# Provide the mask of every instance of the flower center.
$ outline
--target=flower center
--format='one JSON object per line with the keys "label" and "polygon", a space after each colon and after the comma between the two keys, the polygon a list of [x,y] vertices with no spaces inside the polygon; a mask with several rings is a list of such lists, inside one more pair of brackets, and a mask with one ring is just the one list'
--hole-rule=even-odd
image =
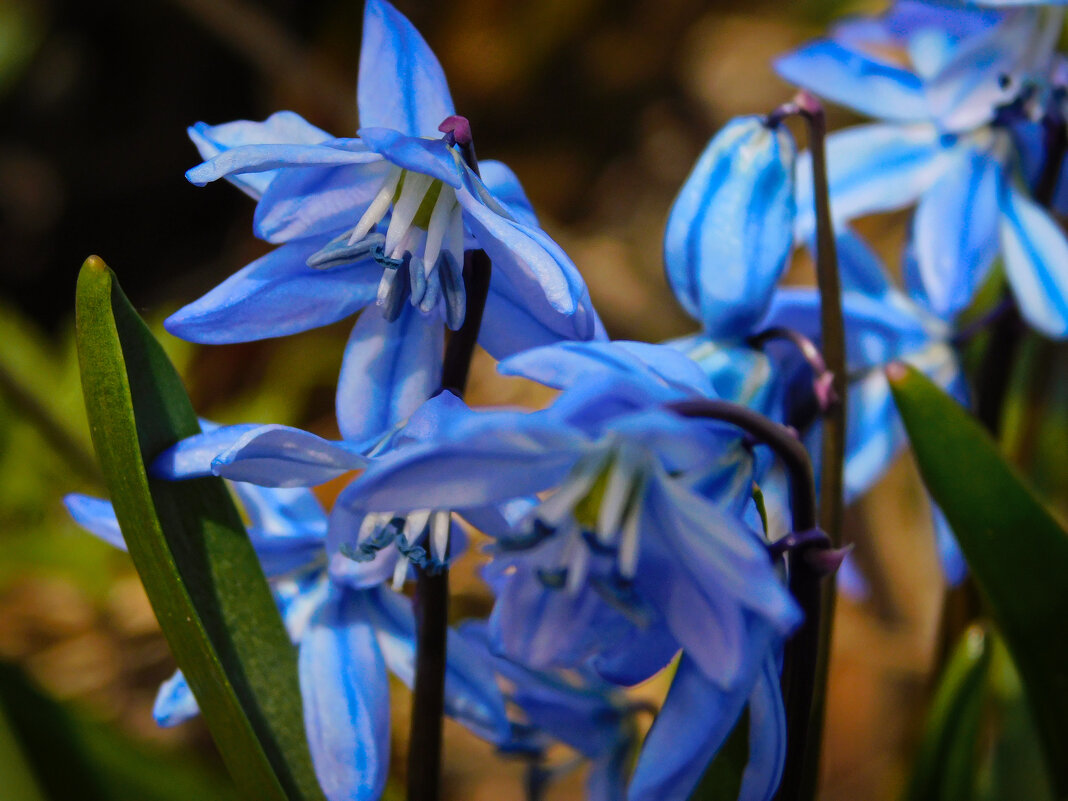
{"label": "flower center", "polygon": [[[396,320],[407,300],[427,315],[437,310],[451,330],[459,329],[465,316],[466,300],[463,279],[464,232],[462,213],[454,188],[431,176],[394,166],[384,180],[375,196],[354,228],[333,240],[307,260],[310,267],[329,268],[371,257],[384,269],[378,288],[377,302],[387,320]],[[388,214],[389,218],[384,235],[379,229]]]}

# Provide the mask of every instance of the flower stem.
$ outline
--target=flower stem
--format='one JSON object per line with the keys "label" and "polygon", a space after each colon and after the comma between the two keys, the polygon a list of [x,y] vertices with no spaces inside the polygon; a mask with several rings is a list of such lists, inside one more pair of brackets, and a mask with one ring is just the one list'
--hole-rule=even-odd
{"label": "flower stem", "polygon": [[[836,564],[832,554],[828,554],[829,539],[818,530],[815,481],[808,453],[792,429],[777,423],[744,406],[716,400],[688,400],[669,404],[669,408],[687,417],[700,417],[728,422],[748,432],[760,443],[770,446],[786,467],[790,488],[792,525],[797,544],[789,549],[789,589],[804,613],[804,622],[787,644],[785,651],[782,684],[786,713],[788,750],[784,775],[799,775],[813,750],[818,751],[807,737],[810,726],[818,675],[818,652],[826,637],[822,637],[821,598],[822,579],[831,574]],[[798,784],[791,789],[784,783],[780,799],[797,798]]]}
{"label": "flower stem", "polygon": [[[832,385],[834,400],[824,409],[820,469],[819,522],[835,548],[841,547],[844,488],[843,479],[845,453],[847,380],[844,323],[835,236],[831,214],[826,159],[826,120],[822,105],[811,95],[802,90],[793,101],[806,124],[811,158],[817,230],[816,251],[817,284],[820,297],[821,347],[826,364],[833,377]],[[812,621],[818,641],[811,652],[811,663],[784,666],[784,687],[793,682],[812,682],[806,694],[811,697],[811,707],[802,713],[806,722],[788,720],[789,741],[786,765],[777,801],[805,801],[815,798],[818,781],[825,712],[836,590],[832,575],[822,586],[816,621]]]}
{"label": "flower stem", "polygon": [[[448,622],[449,577],[447,564],[434,571],[418,569],[416,589],[413,602],[417,634],[415,675],[410,733],[407,779],[407,801],[439,801],[441,793],[442,745]],[[462,326],[450,336],[445,350],[440,391],[449,391],[462,397],[466,388],[471,360],[478,337],[489,287],[492,265],[486,253],[481,250],[466,253],[463,273],[467,303],[466,315]],[[478,168],[469,139],[461,148],[469,167],[477,173]]]}

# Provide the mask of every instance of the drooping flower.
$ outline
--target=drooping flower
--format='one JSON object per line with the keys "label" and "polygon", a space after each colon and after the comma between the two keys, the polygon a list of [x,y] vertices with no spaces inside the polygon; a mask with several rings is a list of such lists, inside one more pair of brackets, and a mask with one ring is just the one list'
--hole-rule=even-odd
{"label": "drooping flower", "polygon": [[[497,527],[479,513],[471,520],[496,539],[490,573],[497,597],[489,628],[494,647],[505,656],[538,670],[589,665],[612,683],[635,684],[663,668],[679,650],[702,678],[688,695],[691,715],[725,715],[723,724],[696,733],[681,751],[694,755],[684,769],[664,752],[679,745],[654,738],[639,757],[638,782],[627,796],[634,800],[688,796],[711,755],[730,731],[758,682],[765,656],[774,653],[799,620],[799,611],[782,583],[762,537],[746,525],[742,516],[751,501],[752,466],[737,431],[721,425],[682,418],[661,405],[680,396],[688,383],[708,384],[694,363],[667,348],[647,362],[614,345],[552,346],[505,360],[503,370],[533,376],[574,374],[579,379],[541,412],[471,411],[451,401],[442,412],[438,437],[381,455],[337,500],[360,514],[384,508],[402,512],[418,506],[448,506],[463,515],[511,501],[523,501],[529,509],[515,521],[500,515]],[[581,371],[578,364],[598,349],[624,363],[622,371]],[[784,732],[774,724],[760,735],[780,742]],[[426,406],[444,405],[440,396]]]}
{"label": "drooping flower", "polygon": [[[327,517],[314,495],[304,488],[268,489],[237,482],[233,486],[250,520],[249,534],[261,560],[290,637],[297,646],[300,683],[309,746],[321,786],[329,801],[375,801],[382,793],[388,773],[390,746],[390,711],[387,669],[411,687],[415,669],[415,623],[409,600],[389,589],[326,567]],[[503,743],[511,736],[511,726],[491,668],[462,637],[450,632],[446,685],[446,711],[481,737]],[[110,502],[86,496],[70,494],[65,503],[77,523],[119,548],[126,548]],[[160,687],[153,713],[160,725],[176,725],[197,714],[197,703],[180,671]]]}
{"label": "drooping flower", "polygon": [[[834,133],[827,141],[832,214],[839,224],[859,216],[916,204],[911,247],[928,292],[930,306],[941,318],[953,317],[971,302],[999,253],[1022,314],[1034,328],[1057,338],[1068,334],[1068,241],[1035,197],[1043,169],[1027,169],[1024,139],[1063,120],[1060,57],[1053,53],[1064,12],[1037,8],[991,10],[901,0],[881,17],[851,19],[832,28],[831,34],[779,59],[776,66],[782,76],[822,96],[883,121]],[[812,187],[804,159],[799,160],[797,237],[806,242],[813,228]],[[1032,162],[1054,157],[1041,143]]]}
{"label": "drooping flower", "polygon": [[464,252],[485,249],[494,267],[479,340],[495,358],[562,339],[586,340],[604,335],[581,277],[564,251],[541,230],[515,175],[499,162],[481,162],[481,176],[465,163],[455,142],[467,135],[455,113],[442,69],[418,31],[385,0],[367,0],[358,91],[361,127],[354,138],[334,138],[287,111],[260,123],[243,121],[217,126],[196,125],[189,132],[206,160],[187,175],[198,186],[225,177],[256,199],[255,233],[278,246],[166,321],[172,334],[198,342],[227,343],[284,335],[335,322],[373,304],[358,320],[346,349],[337,397],[338,421],[346,438],[355,441],[378,435],[406,417],[438,388],[445,326],[456,329],[465,318]]}

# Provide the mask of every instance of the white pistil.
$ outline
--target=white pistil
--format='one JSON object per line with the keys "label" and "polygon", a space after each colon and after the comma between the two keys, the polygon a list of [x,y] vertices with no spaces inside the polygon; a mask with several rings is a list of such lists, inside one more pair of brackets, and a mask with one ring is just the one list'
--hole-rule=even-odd
{"label": "white pistil", "polygon": [[428,278],[436,265],[441,251],[443,242],[452,221],[452,211],[458,205],[455,198],[455,192],[448,190],[452,188],[443,186],[435,202],[428,225],[424,257],[424,267]]}
{"label": "white pistil", "polygon": [[400,243],[409,233],[416,215],[434,179],[428,175],[408,171],[400,190],[400,196],[394,204],[392,216],[386,235],[385,252],[392,255]]}
{"label": "white pistil", "polygon": [[432,514],[430,520],[430,550],[432,558],[440,563],[444,563],[448,557],[448,550],[451,521],[451,512],[438,510]]}
{"label": "white pistil", "polygon": [[384,217],[390,207],[403,170],[399,167],[393,167],[387,176],[379,191],[374,198],[355,227],[349,239],[348,245],[352,245],[362,240],[379,221]]}
{"label": "white pistil", "polygon": [[402,591],[407,576],[409,561],[407,557],[399,553],[392,580],[392,589],[396,591]]}
{"label": "white pistil", "polygon": [[638,470],[638,461],[632,449],[621,445],[618,449],[606,483],[605,491],[598,510],[596,534],[599,542],[606,545],[610,544],[620,529]]}
{"label": "white pistil", "polygon": [[618,565],[620,574],[627,579],[633,578],[636,573],[638,558],[639,532],[641,512],[641,503],[636,497],[623,520],[618,553]]}

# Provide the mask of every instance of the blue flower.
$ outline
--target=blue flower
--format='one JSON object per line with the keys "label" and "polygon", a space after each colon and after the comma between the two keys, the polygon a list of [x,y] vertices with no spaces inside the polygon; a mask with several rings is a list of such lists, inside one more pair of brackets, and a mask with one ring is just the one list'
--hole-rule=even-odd
{"label": "blue flower", "polygon": [[[489,627],[495,650],[538,670],[589,665],[614,684],[634,684],[663,668],[680,648],[701,678],[690,712],[703,721],[702,711],[728,716],[687,743],[697,761],[683,771],[665,751],[678,751],[678,743],[653,740],[639,761],[641,781],[627,796],[633,800],[687,796],[754,690],[766,655],[774,654],[801,614],[780,580],[762,537],[744,523],[743,514],[751,503],[752,465],[737,431],[718,424],[681,418],[663,407],[664,402],[693,392],[691,382],[708,386],[699,369],[677,353],[661,348],[664,360],[633,358],[637,348],[572,344],[545,348],[503,362],[505,372],[579,379],[541,412],[472,411],[453,403],[442,413],[438,437],[382,454],[337,500],[359,513],[382,509],[403,511],[427,505],[455,509],[496,539],[490,574],[497,598]],[[494,508],[507,501],[520,504],[518,515],[472,516],[466,511]],[[581,369],[580,363],[613,359],[625,365],[622,370]],[[783,732],[776,724],[760,733],[780,743]],[[428,401],[427,408],[444,403],[441,397]]]}
{"label": "blue flower", "polygon": [[[838,248],[842,282],[848,377],[847,420],[844,486],[847,503],[863,494],[880,478],[906,444],[906,436],[882,368],[896,359],[913,364],[965,405],[969,394],[954,338],[956,332],[952,323],[933,311],[923,279],[910,258],[905,293],[894,287],[876,255],[847,227],[838,234]],[[789,327],[818,343],[820,339],[819,294],[813,289],[790,288],[779,290],[763,325]],[[944,572],[952,584],[964,577],[964,560],[941,513],[935,510],[933,518]],[[820,425],[805,426],[814,421],[794,421],[799,427],[808,428],[804,435],[818,467]],[[790,366],[780,363],[785,376],[789,376]]]}
{"label": "blue flower", "polygon": [[[1062,89],[1054,83],[1059,61],[1053,54],[1062,13],[1034,8],[1000,11],[913,2],[898,2],[882,18],[849,20],[835,27],[830,35],[778,60],[777,69],[784,77],[823,96],[884,121],[837,132],[827,140],[832,213],[838,225],[862,215],[916,204],[911,246],[933,310],[941,317],[952,317],[969,304],[999,254],[1023,315],[1036,328],[1049,336],[1068,337],[1068,240],[1032,196],[1038,178],[1022,159],[1019,131],[1058,117]],[[808,241],[814,224],[811,181],[805,155],[799,160],[797,238]],[[883,55],[900,52],[901,62]]]}
{"label": "blue flower", "polygon": [[[259,555],[287,629],[299,652],[298,663],[306,729],[317,776],[329,801],[373,800],[380,797],[388,775],[390,743],[389,687],[387,669],[411,687],[414,678],[415,624],[409,600],[390,590],[328,569],[325,548],[327,517],[313,494],[305,488],[267,489],[237,482],[233,486],[250,520],[249,535]],[[450,633],[446,686],[446,711],[480,736],[495,742],[506,741],[512,730],[491,669],[460,636]],[[110,502],[81,495],[68,495],[67,507],[77,523],[119,548],[126,548]],[[176,725],[198,713],[196,702],[180,671],[161,686],[153,713],[160,725]]]}
{"label": "blue flower", "polygon": [[258,236],[282,246],[245,267],[207,295],[176,313],[165,324],[173,334],[196,342],[223,343],[286,335],[337,321],[373,304],[380,312],[361,315],[346,348],[337,398],[338,420],[346,439],[359,440],[380,433],[406,417],[438,387],[445,327],[458,328],[467,314],[462,271],[465,251],[483,248],[493,261],[492,279],[479,341],[496,358],[555,340],[603,337],[603,331],[580,275],[562,249],[541,230],[514,173],[498,162],[481,162],[481,177],[462,161],[453,132],[440,137],[438,128],[455,114],[446,81],[435,56],[409,22],[384,0],[367,0],[358,92],[361,127],[355,138],[333,138],[289,112],[280,113],[261,123],[243,121],[217,126],[195,125],[189,132],[206,160],[186,176],[198,186],[225,177],[257,200],[254,228]]}

